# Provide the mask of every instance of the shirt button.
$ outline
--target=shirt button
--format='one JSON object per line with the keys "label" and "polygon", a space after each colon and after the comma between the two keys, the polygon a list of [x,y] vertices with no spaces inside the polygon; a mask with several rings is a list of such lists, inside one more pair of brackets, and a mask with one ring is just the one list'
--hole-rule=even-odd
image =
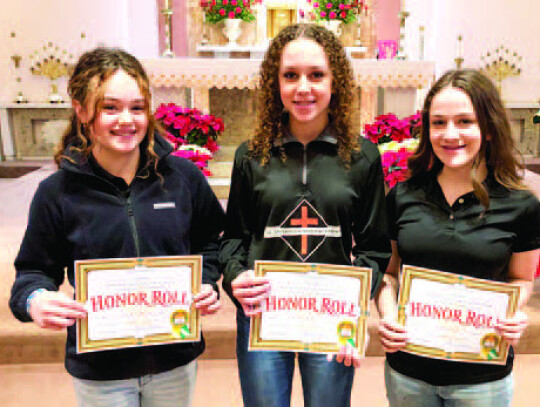
{"label": "shirt button", "polygon": [[463,198],[459,198],[458,201],[459,204],[463,204],[464,203],[464,199]]}

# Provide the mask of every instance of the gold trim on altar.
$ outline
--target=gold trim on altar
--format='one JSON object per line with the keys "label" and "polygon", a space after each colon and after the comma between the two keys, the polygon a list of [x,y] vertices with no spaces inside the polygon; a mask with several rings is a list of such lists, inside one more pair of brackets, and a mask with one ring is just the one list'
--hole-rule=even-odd
{"label": "gold trim on altar", "polygon": [[292,24],[295,24],[297,20],[296,15],[297,13],[296,8],[285,3],[285,4],[276,5],[268,6],[267,11],[267,38],[270,39],[274,38],[282,29]]}

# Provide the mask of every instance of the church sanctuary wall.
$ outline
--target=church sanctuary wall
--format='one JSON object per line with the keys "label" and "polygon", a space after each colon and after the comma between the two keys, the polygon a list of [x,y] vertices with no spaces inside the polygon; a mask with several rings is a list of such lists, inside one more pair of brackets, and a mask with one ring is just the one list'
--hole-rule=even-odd
{"label": "church sanctuary wall", "polygon": [[[42,47],[47,47],[50,42],[69,53],[74,55],[69,61],[74,63],[81,52],[99,45],[116,46],[121,47],[141,58],[158,57],[157,5],[151,1],[115,0],[25,0],[23,1],[2,1],[2,9],[0,13],[0,76],[2,83],[0,90],[0,102],[5,103],[12,102],[19,90],[30,102],[45,102],[50,94],[50,82],[48,78],[32,75],[29,70],[32,61],[29,57],[36,49],[40,55],[46,55]],[[66,98],[66,77],[57,80],[59,93]],[[16,69],[12,58],[13,54],[21,56],[20,68]],[[16,81],[17,76],[21,78],[21,82]]]}
{"label": "church sanctuary wall", "polygon": [[524,57],[520,64],[523,73],[517,77],[511,77],[503,82],[503,97],[507,103],[537,103],[540,96],[540,47],[535,45],[540,35],[540,25],[535,11],[538,7],[538,0],[517,0],[513,1],[495,0],[405,0],[406,7],[412,14],[407,20],[406,35],[410,58],[414,60],[419,59],[419,26],[425,25],[425,59],[436,61],[437,77],[447,70],[456,66],[454,60],[457,50],[457,38],[460,33],[463,37],[463,47],[464,67],[479,68],[482,62],[480,57],[502,45]]}

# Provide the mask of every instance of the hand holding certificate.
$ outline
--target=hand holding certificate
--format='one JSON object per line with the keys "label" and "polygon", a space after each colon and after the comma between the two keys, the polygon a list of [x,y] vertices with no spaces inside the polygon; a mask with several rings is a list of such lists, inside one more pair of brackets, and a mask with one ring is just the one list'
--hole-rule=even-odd
{"label": "hand holding certificate", "polygon": [[343,345],[358,349],[360,355],[364,355],[365,347],[366,319],[368,314],[369,292],[371,285],[371,270],[363,268],[346,266],[302,263],[260,261],[255,263],[255,275],[264,277],[269,281],[271,289],[270,296],[263,302],[263,312],[252,318],[250,337],[250,350],[284,350],[320,353],[337,352]]}
{"label": "hand holding certificate", "polygon": [[[161,344],[177,342],[190,342],[200,340],[200,311],[194,306],[193,293],[200,292],[202,260],[202,256],[177,256],[145,258],[76,261],[76,300],[87,304],[88,319],[77,320],[77,352],[85,352],[127,347]],[[203,310],[208,313],[214,312],[220,305],[215,303],[214,293],[206,291],[199,295]]]}
{"label": "hand holding certificate", "polygon": [[407,327],[408,342],[403,350],[412,353],[435,358],[482,363],[505,364],[508,352],[508,342],[495,330],[499,320],[512,316],[516,312],[520,288],[512,285],[408,266],[404,266],[401,278],[399,300],[399,322]]}

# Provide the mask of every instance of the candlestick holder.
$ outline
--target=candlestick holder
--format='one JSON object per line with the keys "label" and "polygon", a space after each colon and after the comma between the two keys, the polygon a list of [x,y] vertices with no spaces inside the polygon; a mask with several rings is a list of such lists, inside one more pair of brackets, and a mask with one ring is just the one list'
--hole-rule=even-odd
{"label": "candlestick holder", "polygon": [[456,66],[457,69],[461,69],[463,62],[464,62],[464,58],[460,57],[458,57],[454,58],[454,59]]}
{"label": "candlestick holder", "polygon": [[202,32],[201,45],[208,45],[209,43],[208,35],[207,31],[206,14],[204,10],[202,12]]}
{"label": "candlestick holder", "polygon": [[175,56],[172,50],[172,17],[173,13],[172,8],[169,6],[161,10],[162,15],[163,14],[165,21],[164,27],[165,31],[165,49],[162,55],[163,57],[167,57],[171,58]]}
{"label": "candlestick holder", "polygon": [[508,48],[501,46],[492,52],[488,52],[485,56],[480,57],[484,65],[481,69],[485,74],[495,81],[500,94],[502,94],[502,82],[507,78],[513,76],[519,76],[521,72],[520,64],[523,58],[516,53],[518,52],[511,52]]}
{"label": "candlestick holder", "polygon": [[399,16],[400,24],[400,38],[398,52],[396,56],[396,59],[401,60],[406,60],[407,56],[405,50],[405,33],[406,19],[409,17],[410,13],[406,11],[402,11],[397,15]]}
{"label": "candlestick holder", "polygon": [[[17,103],[25,103],[28,101],[24,96],[22,91],[18,89],[16,97],[14,98],[14,102]],[[16,70],[20,69],[20,64],[22,59],[23,58],[19,55],[16,54],[11,56],[12,61],[13,61]],[[16,82],[19,83],[23,80],[19,76],[16,78]]]}
{"label": "candlestick holder", "polygon": [[70,63],[74,55],[68,54],[66,50],[62,50],[57,46],[55,47],[53,43],[49,42],[48,46],[43,47],[44,51],[41,56],[37,50],[30,57],[33,61],[30,70],[32,74],[47,77],[51,82],[51,93],[49,96],[49,103],[59,103],[63,102],[63,98],[58,92],[58,86],[56,82],[60,77],[68,76],[72,73],[73,65]]}

